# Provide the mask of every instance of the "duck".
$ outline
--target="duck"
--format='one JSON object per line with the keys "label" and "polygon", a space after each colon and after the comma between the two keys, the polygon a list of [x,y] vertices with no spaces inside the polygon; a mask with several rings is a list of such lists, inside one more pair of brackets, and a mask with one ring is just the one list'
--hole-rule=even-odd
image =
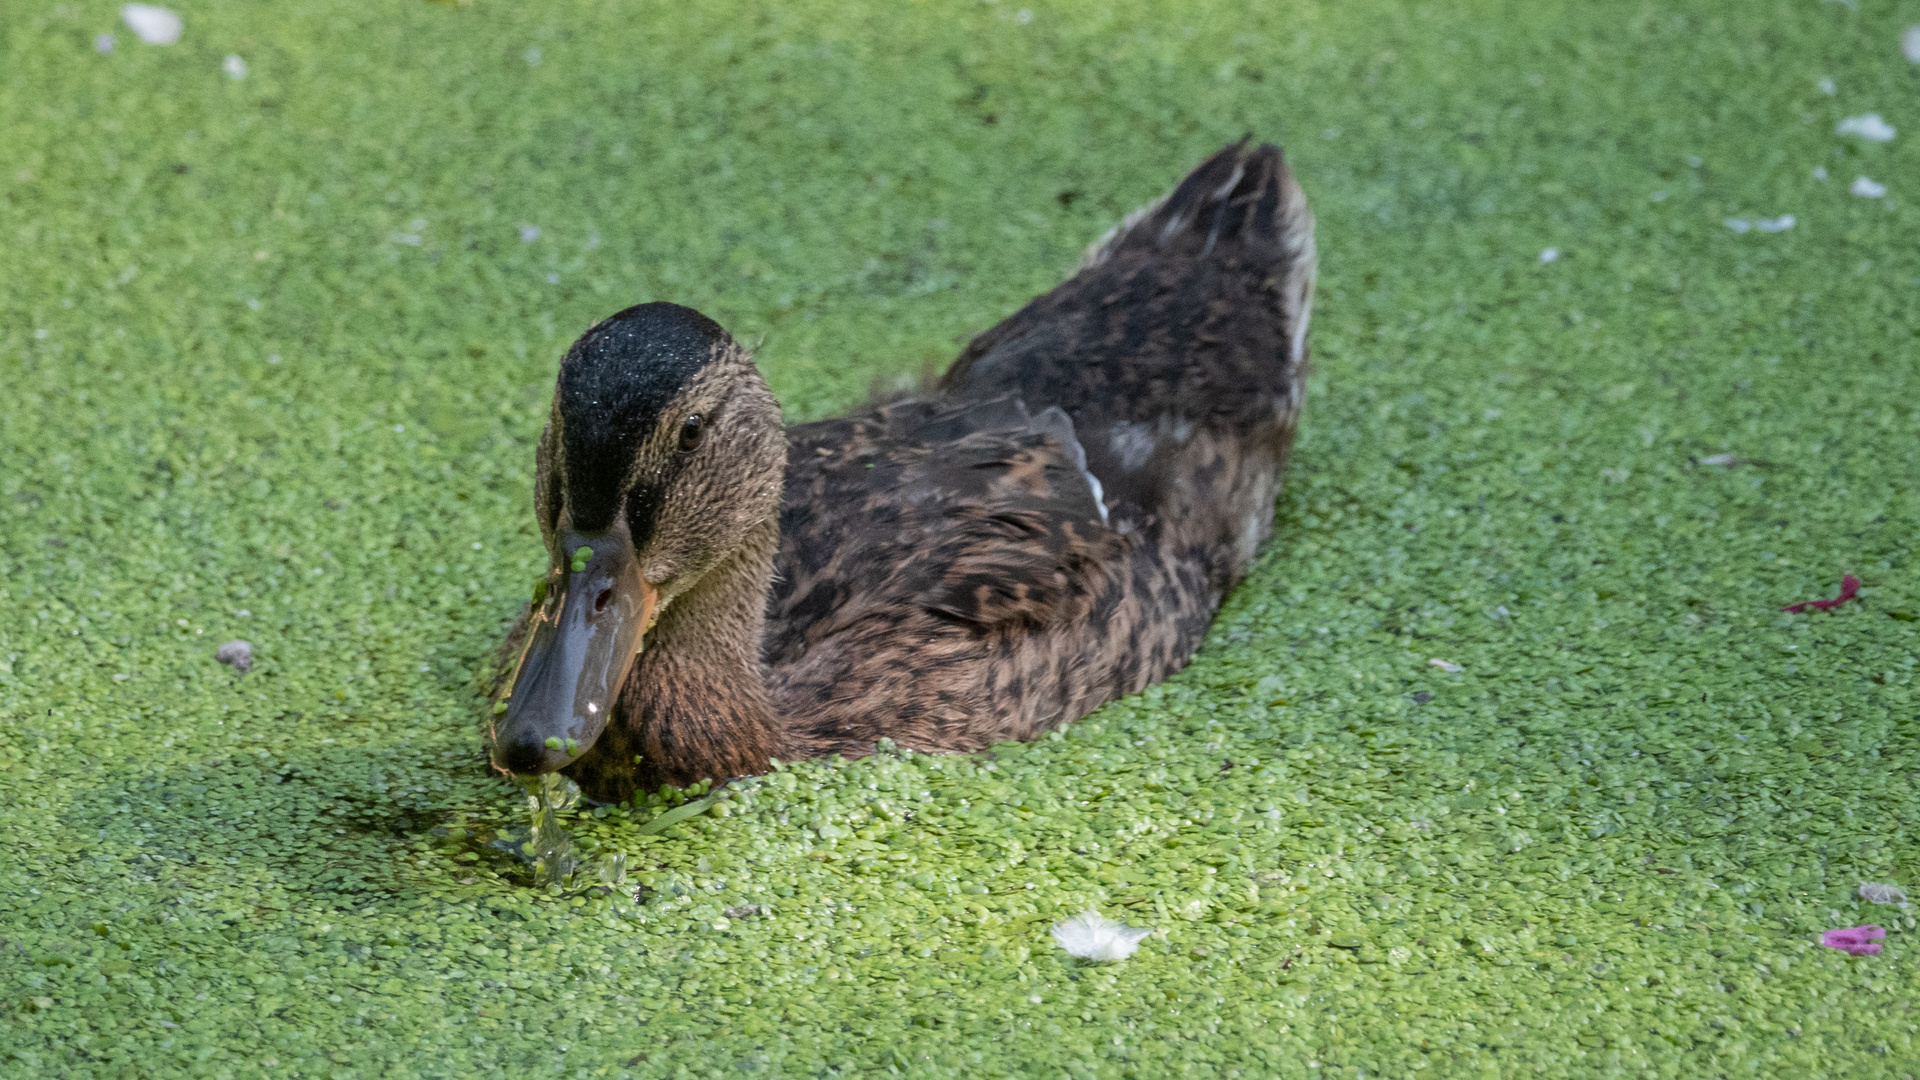
{"label": "duck", "polygon": [[596,803],[618,803],[657,789],[764,774],[786,760],[870,754],[887,741],[904,752],[965,753],[1038,736],[1177,673],[1195,656],[1214,614],[1268,539],[1307,389],[1309,323],[1317,265],[1313,216],[1280,147],[1243,140],[1223,148],[1092,244],[1070,278],[971,340],[944,373],[909,398],[872,402],[847,416],[789,425],[748,349],[706,315],[671,302],[640,303],[593,324],[564,354],[535,460],[534,505],[549,567],[503,646],[486,739],[493,768],[525,783],[558,771]]}

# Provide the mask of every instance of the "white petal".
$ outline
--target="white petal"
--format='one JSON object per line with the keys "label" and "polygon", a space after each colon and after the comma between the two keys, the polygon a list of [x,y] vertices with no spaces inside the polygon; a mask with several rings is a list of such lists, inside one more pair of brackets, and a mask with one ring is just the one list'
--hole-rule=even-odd
{"label": "white petal", "polygon": [[1755,226],[1759,231],[1773,233],[1785,231],[1792,228],[1796,222],[1793,214],[1785,214],[1776,218],[1755,220]]}
{"label": "white petal", "polygon": [[103,55],[111,54],[114,49],[114,35],[110,33],[102,33],[97,36],[95,40],[96,51]]}
{"label": "white petal", "polygon": [[1551,263],[1557,260],[1560,256],[1560,250],[1556,247],[1549,247],[1542,250],[1538,257],[1539,263],[1544,264]]}
{"label": "white petal", "polygon": [[1464,670],[1462,666],[1439,658],[1431,658],[1428,662],[1430,666],[1437,668],[1446,673],[1459,673]]}
{"label": "white petal", "polygon": [[1887,187],[1864,176],[1860,176],[1850,185],[1850,190],[1853,195],[1865,198],[1881,198],[1887,194]]}
{"label": "white petal", "polygon": [[1858,896],[1874,904],[1899,904],[1904,906],[1908,900],[1906,892],[1898,885],[1862,881],[1858,888]]}
{"label": "white petal", "polygon": [[1817,84],[1818,89],[1823,93],[1829,95],[1833,95],[1837,93],[1837,88],[1832,78],[1822,77]]}
{"label": "white petal", "polygon": [[145,43],[155,45],[171,45],[177,42],[182,34],[183,24],[180,16],[167,8],[144,4],[125,4],[121,10],[123,19],[131,31]]}
{"label": "white petal", "polygon": [[248,66],[244,59],[236,54],[230,54],[223,60],[222,69],[231,79],[240,80],[246,78],[249,72]]}
{"label": "white petal", "polygon": [[1738,234],[1742,234],[1750,231],[1752,227],[1752,223],[1746,219],[1738,218],[1728,218],[1723,222],[1728,228]]}
{"label": "white petal", "polygon": [[1920,25],[1915,25],[1907,28],[1901,36],[1901,51],[1910,62],[1920,63]]}
{"label": "white petal", "polygon": [[1836,126],[1836,134],[1847,136],[1856,136],[1870,142],[1888,142],[1895,138],[1897,131],[1877,113],[1868,113],[1858,116],[1845,118]]}
{"label": "white petal", "polygon": [[1100,962],[1109,962],[1127,959],[1135,952],[1140,942],[1151,933],[1151,929],[1131,927],[1106,918],[1095,911],[1090,910],[1066,920],[1052,928],[1052,934],[1058,944],[1073,957]]}
{"label": "white petal", "polygon": [[542,230],[537,226],[523,223],[519,228],[520,239],[524,242],[533,242],[539,240],[542,235]]}

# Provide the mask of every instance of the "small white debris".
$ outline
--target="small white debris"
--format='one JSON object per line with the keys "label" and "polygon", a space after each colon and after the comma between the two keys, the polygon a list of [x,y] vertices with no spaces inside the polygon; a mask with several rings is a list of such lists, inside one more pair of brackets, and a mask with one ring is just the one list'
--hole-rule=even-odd
{"label": "small white debris", "polygon": [[1561,251],[1556,247],[1547,247],[1541,251],[1538,257],[1538,262],[1542,264],[1546,264],[1554,262],[1560,257]]}
{"label": "small white debris", "polygon": [[422,237],[416,233],[394,233],[389,238],[392,243],[413,246],[419,246],[422,242]]}
{"label": "small white debris", "polygon": [[530,66],[539,66],[542,61],[542,51],[537,45],[526,50],[524,54],[524,60]]}
{"label": "small white debris", "polygon": [[1146,928],[1135,928],[1106,918],[1095,911],[1089,910],[1052,927],[1052,934],[1058,944],[1074,957],[1099,962],[1121,961],[1133,955],[1141,941],[1153,931]]}
{"label": "small white debris", "polygon": [[1901,51],[1908,60],[1915,63],[1920,63],[1920,25],[1915,25],[1907,28],[1901,36]]}
{"label": "small white debris", "polygon": [[1690,167],[1696,168],[1700,168],[1704,162],[1702,157],[1695,155],[1689,155],[1686,159]]}
{"label": "small white debris", "polygon": [[557,285],[560,281],[560,275],[557,273],[550,273],[545,276],[545,280],[547,284]]}
{"label": "small white debris", "polygon": [[121,10],[122,17],[128,27],[142,42],[152,45],[173,45],[180,39],[184,26],[180,16],[167,8],[144,4],[125,4]]}
{"label": "small white debris", "polygon": [[1775,218],[1759,218],[1755,219],[1729,218],[1722,223],[1737,235],[1755,230],[1768,233],[1775,233],[1785,231],[1794,227],[1796,220],[1793,214],[1785,214]]}
{"label": "small white debris", "polygon": [[1428,662],[1430,666],[1437,668],[1448,674],[1463,672],[1464,668],[1460,665],[1440,658],[1430,658]]}
{"label": "small white debris", "polygon": [[1651,193],[1650,199],[1654,202],[1661,202],[1669,197],[1669,193],[1665,190],[1657,190]]}
{"label": "small white debris", "polygon": [[1870,142],[1883,143],[1892,141],[1898,132],[1877,113],[1867,113],[1862,115],[1843,119],[1836,127],[1836,134],[1844,136],[1855,136]]}
{"label": "small white debris", "polygon": [[1857,197],[1876,199],[1884,197],[1887,193],[1887,187],[1864,176],[1860,176],[1855,179],[1850,186],[1850,192]]}
{"label": "small white debris", "polygon": [[1837,94],[1837,89],[1836,85],[1832,79],[1828,77],[1823,77],[1818,80],[1817,85],[1818,89],[1823,93],[1829,95],[1833,95]]}
{"label": "small white debris", "polygon": [[237,639],[221,645],[216,652],[216,659],[221,663],[232,667],[238,672],[245,675],[250,669],[253,662],[252,648],[248,641]]}
{"label": "small white debris", "polygon": [[1869,902],[1882,905],[1896,904],[1904,908],[1908,906],[1908,897],[1903,888],[1893,884],[1868,882],[1862,881],[1858,888],[1858,895]]}
{"label": "small white debris", "polygon": [[523,223],[519,228],[519,235],[522,242],[533,242],[539,240],[542,235],[542,230],[537,226]]}
{"label": "small white debris", "polygon": [[1829,176],[1827,169],[1823,166],[1815,166],[1812,171],[1813,178],[1822,181],[1827,180]]}
{"label": "small white debris", "polygon": [[110,55],[114,50],[115,39],[112,33],[102,33],[95,38],[94,45],[97,52],[103,55]]}
{"label": "small white debris", "polygon": [[1730,467],[1739,463],[1739,459],[1733,453],[1722,453],[1697,459],[1699,464],[1709,466]]}
{"label": "small white debris", "polygon": [[279,354],[270,354],[267,359],[267,363],[271,365],[276,365],[283,362],[283,357]]}
{"label": "small white debris", "polygon": [[245,60],[237,54],[228,54],[222,64],[222,70],[231,78],[235,80],[241,80],[246,78],[249,72],[248,66]]}

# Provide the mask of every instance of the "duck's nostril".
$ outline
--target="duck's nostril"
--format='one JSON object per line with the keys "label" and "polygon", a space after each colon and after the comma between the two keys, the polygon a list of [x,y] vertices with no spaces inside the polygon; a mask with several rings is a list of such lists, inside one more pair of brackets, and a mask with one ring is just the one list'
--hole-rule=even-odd
{"label": "duck's nostril", "polygon": [[596,596],[593,607],[596,614],[603,611],[612,598],[613,592],[610,588],[604,589]]}

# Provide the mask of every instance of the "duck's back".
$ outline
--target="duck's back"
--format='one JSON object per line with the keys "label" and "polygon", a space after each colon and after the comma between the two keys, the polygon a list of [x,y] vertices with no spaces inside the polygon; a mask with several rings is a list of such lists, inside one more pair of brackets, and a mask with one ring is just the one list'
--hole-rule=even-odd
{"label": "duck's back", "polygon": [[975,340],[940,381],[940,398],[792,428],[781,548],[769,615],[767,657],[775,700],[815,751],[863,752],[882,736],[919,750],[969,750],[1033,735],[1166,677],[1189,660],[1222,597],[1243,576],[1267,532],[1304,393],[1306,329],[1315,269],[1311,215],[1277,147],[1224,149],[1090,251],[1077,275]]}

